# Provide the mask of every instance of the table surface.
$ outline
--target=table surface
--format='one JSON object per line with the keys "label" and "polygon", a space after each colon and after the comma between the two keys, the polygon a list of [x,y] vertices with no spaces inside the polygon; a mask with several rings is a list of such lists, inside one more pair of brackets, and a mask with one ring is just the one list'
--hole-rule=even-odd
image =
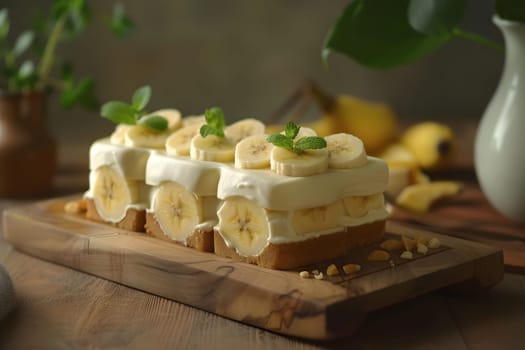
{"label": "table surface", "polygon": [[[0,234],[0,263],[6,267],[12,277],[17,294],[18,306],[7,318],[0,322],[0,349],[160,349],[164,348],[191,349],[277,349],[281,348],[296,349],[352,348],[357,349],[484,349],[522,349],[525,342],[525,276],[506,273],[503,281],[492,289],[473,295],[455,295],[436,291],[378,311],[369,315],[357,333],[349,338],[330,343],[317,343],[286,337],[223,318],[195,308],[130,288],[23,254],[13,249]],[[81,192],[87,188],[87,168],[85,163],[74,164],[75,160],[82,159],[81,155],[69,157],[66,166],[62,166],[57,174],[55,196]],[[0,198],[0,211],[25,202]],[[77,151],[83,152],[88,150],[80,147]]]}

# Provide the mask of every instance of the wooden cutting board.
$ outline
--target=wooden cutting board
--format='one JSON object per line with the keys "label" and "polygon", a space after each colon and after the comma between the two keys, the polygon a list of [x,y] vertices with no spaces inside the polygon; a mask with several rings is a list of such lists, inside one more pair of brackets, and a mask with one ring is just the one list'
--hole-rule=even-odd
{"label": "wooden cutting board", "polygon": [[390,221],[387,225],[387,236],[397,238],[401,235],[431,237],[437,237],[443,245],[425,255],[417,254],[413,260],[401,260],[398,253],[394,254],[391,261],[369,262],[366,258],[371,248],[359,250],[348,256],[303,269],[325,271],[328,264],[333,263],[340,268],[345,262],[362,264],[362,271],[353,275],[327,276],[322,280],[300,278],[298,273],[301,269],[290,271],[276,271],[236,262],[143,235],[88,221],[80,216],[63,213],[63,205],[70,197],[40,202],[4,212],[4,233],[7,240],[16,248],[28,254],[202,309],[248,324],[283,334],[319,340],[326,340],[350,335],[355,331],[367,313],[402,301],[415,296],[445,287],[455,291],[470,292],[490,287],[499,282],[503,276],[502,253],[499,249],[423,230],[410,228]]}

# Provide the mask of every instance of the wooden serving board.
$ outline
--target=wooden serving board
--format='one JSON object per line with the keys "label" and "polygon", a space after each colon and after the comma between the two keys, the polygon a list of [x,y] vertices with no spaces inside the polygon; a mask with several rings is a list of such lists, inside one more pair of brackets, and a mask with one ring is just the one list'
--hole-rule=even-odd
{"label": "wooden serving board", "polygon": [[[286,271],[271,270],[218,257],[211,253],[204,253],[140,234],[89,221],[79,216],[63,213],[63,203],[72,197],[40,202],[4,212],[4,233],[7,240],[16,248],[26,253],[119,283],[203,309],[244,323],[287,335],[320,340],[325,340],[349,335],[355,331],[367,313],[443,287],[465,292],[491,287],[503,278],[502,250],[418,229],[407,228],[401,224],[390,222],[387,226],[387,236],[402,235],[436,237],[443,243],[442,247],[431,251],[426,255],[417,254],[414,260],[402,260],[397,252],[390,262],[368,262],[366,256],[371,248],[357,251],[351,255],[304,269],[326,271],[327,265],[334,262],[342,273],[335,276],[327,276],[322,280],[300,278],[298,272],[302,270]],[[340,267],[345,263],[359,263],[363,269],[356,275],[345,275]]]}

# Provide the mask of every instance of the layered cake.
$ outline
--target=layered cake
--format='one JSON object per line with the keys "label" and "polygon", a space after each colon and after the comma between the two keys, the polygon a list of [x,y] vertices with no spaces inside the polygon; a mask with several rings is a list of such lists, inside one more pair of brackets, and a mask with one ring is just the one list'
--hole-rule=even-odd
{"label": "layered cake", "polygon": [[[215,115],[221,117],[214,121],[212,112],[204,118],[182,118],[176,127],[162,134],[164,147],[158,147],[160,141],[138,145],[125,141],[135,126],[125,128],[123,137],[114,137],[95,142],[91,149],[90,189],[87,193],[89,217],[138,231],[145,230],[149,235],[204,251],[274,269],[288,269],[344,255],[357,247],[382,240],[387,213],[383,196],[388,180],[388,168],[382,160],[367,156],[361,141],[350,134],[336,134],[324,138],[317,137],[312,130],[289,124],[282,134],[265,135],[265,125],[256,119],[246,119],[225,127],[220,111],[214,110]],[[155,138],[159,133],[143,129],[140,134],[145,138]],[[116,197],[125,199],[114,203]]]}

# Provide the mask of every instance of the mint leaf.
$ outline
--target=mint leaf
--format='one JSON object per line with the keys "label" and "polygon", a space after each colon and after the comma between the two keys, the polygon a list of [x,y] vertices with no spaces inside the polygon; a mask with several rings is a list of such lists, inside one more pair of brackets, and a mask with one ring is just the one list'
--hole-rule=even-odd
{"label": "mint leaf", "polygon": [[135,91],[132,97],[132,108],[136,110],[136,111],[140,111],[143,110],[148,103],[150,99],[151,95],[151,87],[149,86],[142,86]]}
{"label": "mint leaf", "polygon": [[156,115],[152,115],[154,116],[149,116],[142,118],[139,120],[139,124],[145,125],[154,130],[159,131],[163,131],[167,129],[168,125],[168,124],[167,120],[163,117]]}
{"label": "mint leaf", "polygon": [[285,135],[293,140],[297,135],[299,131],[300,127],[291,121],[289,121],[285,127]]}
{"label": "mint leaf", "polygon": [[224,137],[224,133],[223,128],[224,130],[225,122],[224,113],[221,108],[217,107],[213,107],[206,110],[205,115],[206,124],[200,127],[200,132],[201,136],[205,137],[209,135],[215,135],[220,137]]}
{"label": "mint leaf", "polygon": [[278,147],[284,148],[290,151],[293,151],[293,139],[290,138],[285,135],[281,134],[272,134],[267,137],[267,141]]}
{"label": "mint leaf", "polygon": [[16,39],[15,45],[13,49],[13,55],[18,56],[27,50],[32,44],[34,40],[35,36],[33,32],[29,30],[24,32]]}
{"label": "mint leaf", "polygon": [[124,7],[122,3],[116,3],[114,6],[110,25],[112,31],[115,36],[122,38],[128,36],[133,29],[134,28],[134,24],[132,20],[126,16],[124,11]]}
{"label": "mint leaf", "polygon": [[111,101],[104,104],[101,109],[101,115],[115,123],[119,123],[133,125],[137,123],[137,118],[134,109],[126,103],[118,101]]}
{"label": "mint leaf", "polygon": [[321,149],[327,147],[327,144],[324,138],[315,136],[310,136],[306,137],[303,137],[295,142],[293,147],[296,152],[300,153],[308,149]]}

